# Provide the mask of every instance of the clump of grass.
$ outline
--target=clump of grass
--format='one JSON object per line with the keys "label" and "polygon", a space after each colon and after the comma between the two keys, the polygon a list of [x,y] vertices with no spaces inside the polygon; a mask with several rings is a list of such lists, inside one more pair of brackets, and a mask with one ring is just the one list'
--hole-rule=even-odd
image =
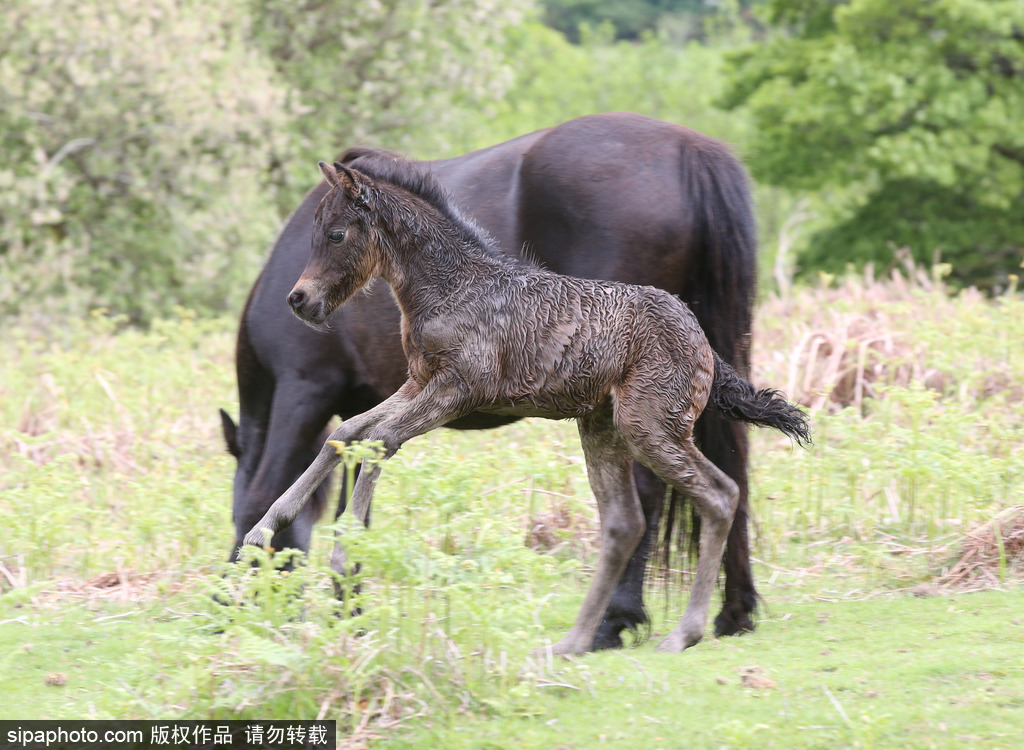
{"label": "clump of grass", "polygon": [[415,718],[447,722],[461,713],[532,712],[547,684],[570,689],[581,679],[578,665],[536,661],[529,650],[540,643],[545,629],[537,614],[547,607],[553,591],[575,567],[550,556],[537,556],[520,544],[512,546],[502,529],[477,526],[471,546],[460,531],[464,524],[442,519],[443,503],[431,508],[417,507],[416,519],[381,519],[372,532],[355,532],[347,522],[340,522],[350,559],[360,560],[360,571],[344,582],[348,592],[360,584],[363,590],[341,602],[333,596],[335,573],[322,564],[286,552],[271,556],[264,550],[245,548],[240,565],[227,566],[190,599],[192,632],[158,657],[162,679],[129,687],[126,691],[137,710],[148,716],[169,716],[187,707],[189,715],[211,718],[285,716],[331,717],[339,721],[339,731],[349,743],[370,741],[382,732],[393,732]]}
{"label": "clump of grass", "polygon": [[147,331],[125,328],[123,319],[97,314],[88,319],[69,321],[66,327],[44,331],[14,329],[0,342],[0,514],[5,518],[5,538],[0,544],[0,554],[19,554],[27,583],[65,576],[83,579],[111,571],[131,569],[146,573],[193,564],[215,551],[225,555],[231,532],[224,501],[230,494],[230,463],[220,436],[215,408],[235,402],[232,359],[233,321],[201,320],[184,310],[177,319],[157,322]]}
{"label": "clump of grass", "polygon": [[963,540],[949,569],[936,580],[938,584],[965,590],[980,590],[1001,585],[1009,579],[1024,576],[1024,505],[1017,505],[999,512],[990,520],[964,533]]}
{"label": "clump of grass", "polygon": [[823,277],[819,285],[788,296],[768,298],[760,305],[754,355],[756,382],[784,386],[789,398],[816,411],[834,412],[850,406],[863,412],[869,400],[880,397],[880,388],[918,384],[947,398],[974,403],[999,394],[1012,404],[1024,401],[1024,353],[1015,343],[1015,332],[1024,329],[1024,303],[1013,282],[1005,294],[991,301],[973,288],[953,293],[941,281],[948,268],[936,267],[929,273],[907,260],[902,267],[892,268],[886,281],[875,280],[871,265],[862,274],[843,278]]}
{"label": "clump of grass", "polygon": [[[1011,340],[1024,321],[1024,302],[1015,289],[992,301],[971,290],[953,293],[942,285],[943,268],[929,274],[909,264],[882,283],[868,273],[840,280],[826,279],[817,287],[766,301],[759,310],[754,380],[760,383],[788,383],[789,396],[811,407],[817,442],[811,451],[786,451],[772,434],[754,433],[754,504],[763,556],[791,561],[821,559],[821,546],[838,542],[873,575],[930,578],[959,533],[1024,500],[1024,489],[1017,479],[1024,468],[1024,447],[1019,437],[1024,429],[1024,356]],[[770,465],[756,458],[771,454]]]}

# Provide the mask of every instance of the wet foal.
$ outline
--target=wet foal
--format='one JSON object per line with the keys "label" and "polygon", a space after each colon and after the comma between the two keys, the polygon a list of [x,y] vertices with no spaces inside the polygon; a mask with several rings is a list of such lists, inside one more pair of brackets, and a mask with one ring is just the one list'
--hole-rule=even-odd
{"label": "wet foal", "polygon": [[[702,520],[699,555],[689,603],[680,622],[658,647],[679,652],[700,640],[705,630],[710,599],[739,494],[734,482],[701,454],[693,442],[693,425],[709,400],[729,418],[775,427],[803,443],[810,437],[804,415],[772,391],[756,391],[712,351],[692,312],[674,296],[653,288],[565,277],[512,260],[493,247],[488,237],[454,208],[435,182],[393,159],[368,174],[338,165],[319,164],[331,188],[316,211],[310,259],[288,300],[297,316],[318,327],[347,299],[378,277],[389,283],[402,313],[402,340],[409,364],[408,379],[399,391],[378,406],[343,423],[331,436],[332,441],[379,440],[389,458],[408,440],[472,412],[577,420],[589,478],[601,519],[601,548],[597,571],[574,626],[552,650],[558,654],[587,652],[615,585],[644,531],[644,520],[633,479],[631,458],[645,464],[666,482],[689,495]],[[313,463],[246,536],[246,543],[259,544],[290,522],[340,459],[334,447],[326,444]],[[353,491],[353,512],[365,521],[380,463],[361,472]]]}

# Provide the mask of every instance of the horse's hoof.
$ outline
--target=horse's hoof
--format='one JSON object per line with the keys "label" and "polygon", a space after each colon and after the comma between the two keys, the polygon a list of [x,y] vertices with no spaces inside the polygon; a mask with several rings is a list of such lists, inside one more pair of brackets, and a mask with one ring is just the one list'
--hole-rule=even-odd
{"label": "horse's hoof", "polygon": [[632,636],[630,647],[634,647],[645,642],[650,634],[650,627],[647,615],[641,608],[632,611],[622,610],[614,615],[607,615],[602,621],[595,634],[594,639],[589,650],[594,651],[627,648],[623,635],[627,632]]}
{"label": "horse's hoof", "polygon": [[714,620],[714,632],[716,637],[739,635],[755,631],[755,624],[751,618],[749,613],[744,611],[738,606],[726,604]]}
{"label": "horse's hoof", "polygon": [[600,631],[596,634],[590,650],[594,651],[620,649],[624,648],[624,644],[620,632],[606,632],[602,633]]}

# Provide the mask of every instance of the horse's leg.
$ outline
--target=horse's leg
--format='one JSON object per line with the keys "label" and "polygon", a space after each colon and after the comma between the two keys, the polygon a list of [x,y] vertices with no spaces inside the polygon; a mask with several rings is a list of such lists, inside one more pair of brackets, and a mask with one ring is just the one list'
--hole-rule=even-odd
{"label": "horse's leg", "polygon": [[724,556],[725,581],[723,606],[714,621],[716,636],[733,635],[753,630],[755,626],[751,616],[757,606],[758,598],[751,569],[748,524],[749,509],[747,468],[748,456],[748,429],[745,425],[727,420],[712,409],[707,409],[697,423],[695,429],[695,438],[702,453],[735,482],[739,490],[737,510],[729,535]]}
{"label": "horse's leg", "polygon": [[[243,453],[236,476],[232,517],[236,528],[236,536],[231,559],[236,559],[245,534],[261,518],[276,499],[314,459],[326,433],[326,428],[332,413],[330,394],[302,383],[283,380],[275,386],[266,420],[256,428],[247,425],[248,433],[243,436]],[[311,503],[290,527],[279,530],[270,545],[277,550],[288,548],[307,550],[313,525],[324,497],[317,497],[317,502]],[[248,481],[244,481],[245,468],[241,462],[254,461]]]}
{"label": "horse's leg", "polygon": [[597,629],[607,608],[615,587],[644,532],[644,518],[634,482],[632,463],[628,448],[613,426],[611,409],[605,409],[577,420],[587,466],[588,478],[598,506],[601,531],[601,547],[597,569],[575,623],[565,637],[551,648],[555,654],[578,654],[591,649]]}
{"label": "horse's leg", "polygon": [[[374,408],[343,423],[332,434],[329,440],[344,442],[356,440],[379,441],[384,447],[383,461],[391,457],[404,442],[472,411],[472,407],[460,386],[436,377],[422,388],[412,380],[407,381],[396,393]],[[307,500],[310,493],[341,460],[333,446],[326,444],[311,466],[282,497],[277,500],[257,526],[246,535],[246,543],[260,544],[265,528],[274,531],[290,521]],[[380,469],[379,463],[371,468],[364,466],[353,492],[353,512],[364,524],[367,519],[373,491]]]}
{"label": "horse's leg", "polygon": [[[339,600],[345,600],[346,592],[342,584],[343,579],[348,576],[350,571],[348,566],[347,554],[343,541],[343,530],[336,525],[333,533],[334,541],[329,563],[330,569],[340,576],[334,580],[335,597]],[[348,504],[348,494],[354,489],[349,483],[349,477],[343,472],[339,502],[335,518],[336,522],[340,519]],[[360,467],[356,466],[353,473],[353,480],[358,478]],[[354,575],[359,572],[360,565],[356,563],[351,570]],[[358,594],[360,590],[358,584],[352,588],[353,594]],[[351,611],[353,615],[361,614],[359,609]]]}
{"label": "horse's leg", "polygon": [[[243,543],[261,546],[265,543],[263,531],[277,532],[291,523],[303,508],[313,493],[342,459],[334,446],[325,442],[313,462],[303,473],[271,506],[260,521],[256,523],[244,537]],[[377,422],[393,414],[414,399],[420,392],[420,388],[412,381],[408,381],[397,392],[377,406],[344,422],[329,436],[328,441],[349,442],[362,439],[367,430]]]}
{"label": "horse's leg", "polygon": [[593,642],[592,650],[621,648],[623,644],[621,633],[625,630],[635,631],[649,622],[643,601],[643,588],[646,568],[655,543],[667,487],[665,483],[647,467],[634,462],[634,479],[645,521],[644,535],[630,559],[616,587]]}

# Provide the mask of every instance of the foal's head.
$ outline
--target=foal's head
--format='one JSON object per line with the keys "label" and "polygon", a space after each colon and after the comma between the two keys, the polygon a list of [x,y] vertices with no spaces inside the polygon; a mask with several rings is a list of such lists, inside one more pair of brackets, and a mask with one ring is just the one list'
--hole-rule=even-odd
{"label": "foal's head", "polygon": [[320,325],[353,294],[365,286],[380,273],[382,256],[380,248],[371,226],[371,215],[373,211],[373,184],[368,176],[337,163],[332,166],[320,161],[319,166],[330,188],[319,205],[315,214],[310,255],[304,270],[288,297],[288,303],[299,318],[313,325]]}

